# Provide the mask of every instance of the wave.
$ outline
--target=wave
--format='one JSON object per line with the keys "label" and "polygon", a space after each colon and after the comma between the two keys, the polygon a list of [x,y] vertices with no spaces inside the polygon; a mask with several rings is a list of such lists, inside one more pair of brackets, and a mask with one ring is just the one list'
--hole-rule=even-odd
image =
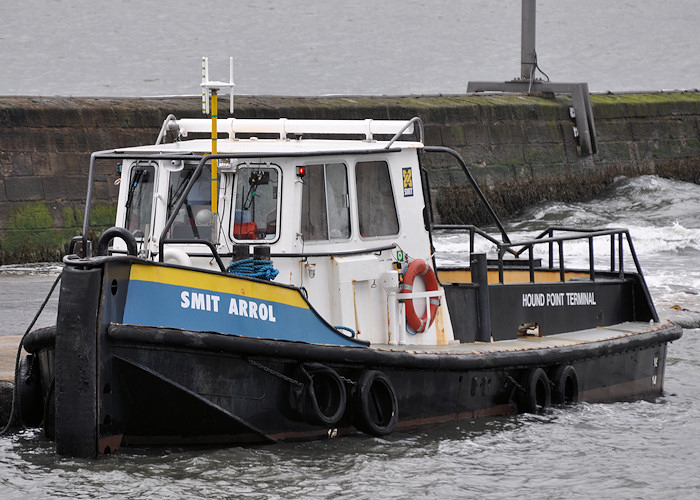
{"label": "wave", "polygon": [[[664,309],[674,305],[693,311],[700,311],[700,185],[646,175],[634,178],[620,177],[599,196],[590,200],[576,203],[546,202],[526,210],[515,220],[503,222],[512,242],[532,239],[547,227],[560,226],[609,229],[614,228],[627,228],[652,295]],[[469,243],[467,234],[443,233],[435,236],[436,257],[442,265],[467,265]],[[588,267],[588,243],[584,240],[565,243],[567,266]],[[604,266],[610,259],[610,245],[607,237],[595,241],[594,251],[596,266]],[[487,253],[491,259],[497,256],[495,246],[483,240],[478,240],[474,251]],[[535,258],[546,258],[548,249],[544,244],[534,249]],[[631,252],[626,251],[624,256],[627,270],[634,269]],[[488,232],[497,237],[495,229]]]}

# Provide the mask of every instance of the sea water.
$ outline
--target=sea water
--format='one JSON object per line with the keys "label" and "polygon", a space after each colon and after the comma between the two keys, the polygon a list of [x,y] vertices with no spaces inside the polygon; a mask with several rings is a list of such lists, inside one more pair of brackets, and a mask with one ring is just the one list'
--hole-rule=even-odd
{"label": "sea water", "polygon": [[[685,327],[683,337],[669,346],[663,396],[655,400],[607,404],[582,403],[537,414],[461,422],[410,435],[397,434],[384,438],[356,436],[324,441],[216,449],[163,448],[155,449],[122,449],[119,453],[96,460],[81,460],[55,457],[54,447],[35,430],[0,438],[0,498],[336,498],[340,499],[401,498],[503,498],[517,493],[519,498],[692,498],[700,492],[697,465],[700,461],[700,270],[700,186],[651,176],[618,179],[602,196],[582,203],[546,203],[530,209],[505,225],[514,241],[534,236],[548,225],[628,227],[660,317],[671,317]],[[58,265],[0,266],[0,295],[11,298],[16,288],[43,299],[58,273]],[[3,334],[21,333],[35,313],[36,300],[24,300],[2,310]],[[436,237],[437,258],[446,264],[463,264],[468,243],[455,234]],[[566,253],[583,264],[588,260],[586,245],[567,247]],[[16,325],[8,330],[8,313]],[[598,258],[606,260],[603,247]]]}
{"label": "sea water", "polygon": [[[467,0],[312,0],[243,2],[214,0],[203,3],[181,0],[162,2],[127,0],[25,0],[0,2],[0,95],[137,96],[200,94],[201,56],[210,57],[210,79],[229,81],[229,57],[233,57],[236,94],[273,95],[465,93],[468,81],[504,81],[520,76],[521,1]],[[700,42],[700,12],[696,0],[646,0],[624,1],[592,0],[537,0],[536,47],[540,78],[558,82],[587,82],[595,92],[700,88],[700,70],[697,53]]]}
{"label": "sea water", "polygon": [[[513,239],[532,237],[549,225],[628,227],[660,316],[673,318],[685,328],[683,337],[669,346],[664,395],[653,402],[578,405],[552,409],[541,415],[521,415],[449,425],[413,435],[393,435],[383,439],[361,436],[316,442],[219,449],[129,449],[92,461],[57,458],[52,445],[33,430],[0,439],[0,497],[4,499],[47,498],[507,498],[694,498],[700,489],[700,295],[700,186],[650,176],[618,180],[606,193],[591,201],[573,204],[545,203],[506,223]],[[520,75],[520,1],[454,0],[319,1],[195,2],[176,0],[167,2],[64,0],[28,0],[0,3],[0,95],[133,96],[198,94],[201,56],[209,56],[212,79],[228,80],[228,56],[234,56],[236,93],[260,95],[463,93],[469,80],[507,80]],[[588,82],[592,91],[617,91],[695,88],[699,87],[700,10],[695,0],[612,2],[604,0],[538,0],[537,5],[537,53],[540,68],[555,82]],[[22,335],[61,269],[58,264],[0,267],[0,335]],[[438,258],[447,263],[463,263],[466,242],[453,234],[437,237]],[[54,323],[57,300],[55,293],[37,326]],[[570,245],[566,252],[585,265],[588,257],[586,245]],[[604,248],[596,249],[596,259],[609,258]]]}

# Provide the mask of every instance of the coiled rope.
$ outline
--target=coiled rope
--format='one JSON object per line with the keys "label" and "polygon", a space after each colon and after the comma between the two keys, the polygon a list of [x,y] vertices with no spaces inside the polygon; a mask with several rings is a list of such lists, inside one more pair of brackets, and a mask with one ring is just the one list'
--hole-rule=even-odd
{"label": "coiled rope", "polygon": [[230,274],[252,277],[270,280],[272,280],[279,274],[279,270],[274,268],[272,261],[268,260],[254,259],[252,256],[238,261],[231,261],[227,269]]}
{"label": "coiled rope", "polygon": [[[342,330],[346,331],[350,334],[350,338],[354,338],[356,337],[356,333],[352,328],[340,325],[338,325],[333,327],[337,330]],[[338,332],[345,336],[342,332]]]}
{"label": "coiled rope", "polygon": [[59,274],[52,286],[50,290],[33,319],[31,323],[23,335],[19,343],[16,358],[14,384],[12,397],[11,408],[7,423],[4,428],[0,432],[0,436],[4,435],[8,432],[15,417],[15,406],[17,397],[18,377],[18,369],[21,356],[21,352],[23,347],[23,342],[25,338],[31,330],[43,311],[61,278],[62,274]]}

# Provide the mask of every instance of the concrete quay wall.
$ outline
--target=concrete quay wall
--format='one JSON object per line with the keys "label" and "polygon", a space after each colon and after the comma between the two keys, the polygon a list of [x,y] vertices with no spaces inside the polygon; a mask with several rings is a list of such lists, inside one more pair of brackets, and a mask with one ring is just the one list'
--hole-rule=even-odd
{"label": "concrete quay wall", "polygon": [[[620,175],[632,176],[650,173],[700,183],[700,92],[663,92],[655,93],[593,95],[591,99],[597,132],[598,154],[582,157],[573,133],[574,121],[569,117],[570,98],[563,96],[481,95],[284,97],[264,96],[237,96],[235,114],[236,118],[403,119],[419,116],[425,124],[425,144],[446,146],[459,151],[500,217],[511,217],[525,207],[547,200],[575,201],[594,196]],[[0,261],[8,263],[59,259],[71,237],[81,232],[90,152],[154,142],[165,117],[171,113],[178,117],[202,117],[199,97],[138,98],[0,97]],[[487,216],[461,170],[448,155],[427,155],[425,165],[430,173],[433,206],[441,222],[481,223]],[[113,223],[117,193],[115,164],[99,169],[95,178],[93,216],[96,233]],[[228,117],[227,109],[219,109],[219,117]],[[228,100],[224,97],[220,106],[228,108]]]}

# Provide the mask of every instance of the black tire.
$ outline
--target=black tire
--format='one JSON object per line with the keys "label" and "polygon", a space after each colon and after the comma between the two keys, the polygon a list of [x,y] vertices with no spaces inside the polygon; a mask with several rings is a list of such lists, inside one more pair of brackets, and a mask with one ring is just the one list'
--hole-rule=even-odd
{"label": "black tire", "polygon": [[34,356],[30,354],[21,359],[19,364],[17,378],[17,393],[20,422],[22,426],[30,428],[39,427],[43,419],[43,403],[42,399],[40,379]]}
{"label": "black tire", "polygon": [[305,399],[304,412],[306,420],[313,425],[332,427],[336,425],[344,415],[347,404],[347,395],[344,383],[338,374],[332,368],[316,363],[304,364],[303,368],[309,378],[305,388]]}
{"label": "black tire", "polygon": [[552,395],[552,401],[556,404],[565,404],[578,402],[579,396],[579,390],[578,377],[575,368],[570,365],[561,365],[557,367],[553,377],[554,387]]}
{"label": "black tire", "polygon": [[391,381],[383,372],[375,370],[369,370],[362,373],[357,382],[353,403],[353,425],[359,430],[367,434],[379,437],[391,434],[396,428],[398,421],[398,400]]}
{"label": "black tire", "polygon": [[533,368],[528,373],[523,385],[524,391],[520,396],[518,404],[519,411],[527,413],[536,413],[541,410],[551,406],[551,388],[549,380],[545,372],[542,368]]}
{"label": "black tire", "polygon": [[44,404],[43,412],[44,418],[43,424],[44,432],[44,436],[50,440],[55,440],[55,379],[53,379],[49,387]]}

